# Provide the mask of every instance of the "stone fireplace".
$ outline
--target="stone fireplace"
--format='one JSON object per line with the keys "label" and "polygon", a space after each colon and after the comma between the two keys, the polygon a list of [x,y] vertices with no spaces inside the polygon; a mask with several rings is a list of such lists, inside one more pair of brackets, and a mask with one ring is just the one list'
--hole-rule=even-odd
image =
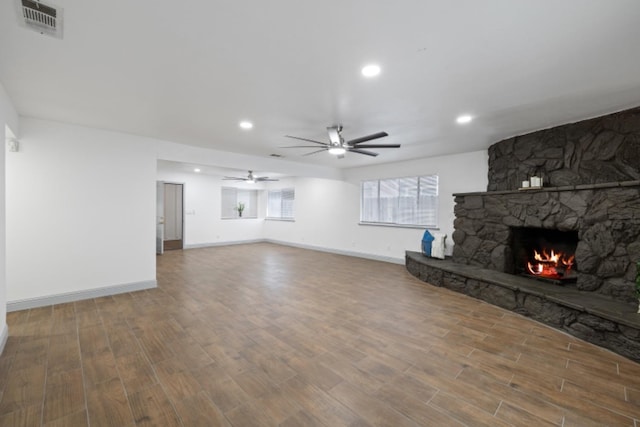
{"label": "stone fireplace", "polygon": [[633,283],[636,273],[635,261],[640,259],[640,181],[627,181],[603,184],[589,184],[577,186],[547,187],[538,190],[518,191],[502,191],[456,195],[453,261],[507,273],[515,273],[515,257],[513,245],[518,235],[513,231],[522,228],[539,230],[538,237],[554,235],[565,232],[577,236],[575,252],[575,276],[577,289],[601,294],[628,303],[636,302]]}
{"label": "stone fireplace", "polygon": [[[529,316],[640,361],[640,314],[636,314],[638,300],[635,294],[636,261],[640,261],[640,107],[627,111],[512,138],[496,143],[489,148],[489,180],[487,192],[455,194],[454,248],[452,258],[439,262],[407,252],[407,267],[411,273],[430,283],[459,291]],[[543,177],[543,188],[521,190],[520,183],[534,175]],[[545,281],[539,280],[543,272],[547,277]],[[556,261],[558,251],[563,256]]]}

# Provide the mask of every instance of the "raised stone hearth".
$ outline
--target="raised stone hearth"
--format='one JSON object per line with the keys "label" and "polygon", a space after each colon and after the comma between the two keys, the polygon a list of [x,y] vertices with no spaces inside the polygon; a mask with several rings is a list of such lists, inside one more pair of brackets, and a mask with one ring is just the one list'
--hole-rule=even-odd
{"label": "raised stone hearth", "polygon": [[439,260],[426,257],[417,252],[406,251],[406,268],[412,275],[430,284],[460,292],[532,318],[553,327],[560,329],[594,344],[602,346],[631,359],[640,362],[640,316],[636,312],[636,306],[622,302],[591,292],[580,291],[574,288],[561,286],[469,265],[461,265],[450,260]]}

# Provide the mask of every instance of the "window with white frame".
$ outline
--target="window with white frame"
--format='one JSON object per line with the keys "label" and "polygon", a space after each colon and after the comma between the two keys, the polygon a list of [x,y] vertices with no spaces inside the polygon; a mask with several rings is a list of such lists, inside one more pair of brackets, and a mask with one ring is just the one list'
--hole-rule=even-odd
{"label": "window with white frame", "polygon": [[363,181],[361,185],[361,223],[407,226],[417,226],[429,228],[437,228],[438,192],[438,175],[433,175],[386,179]]}
{"label": "window with white frame", "polygon": [[[221,192],[221,218],[226,219],[241,218],[257,218],[258,192],[257,190],[252,190],[229,187],[222,187]],[[238,208],[243,205],[242,214]]]}
{"label": "window with white frame", "polygon": [[285,219],[290,220],[294,219],[294,210],[295,192],[293,188],[286,188],[288,189],[270,190],[268,191],[267,204],[267,218],[272,219]]}

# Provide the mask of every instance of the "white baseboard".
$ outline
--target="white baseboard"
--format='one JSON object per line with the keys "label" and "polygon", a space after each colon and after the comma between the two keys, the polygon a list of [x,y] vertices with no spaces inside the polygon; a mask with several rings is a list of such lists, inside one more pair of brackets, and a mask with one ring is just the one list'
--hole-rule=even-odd
{"label": "white baseboard", "polygon": [[398,258],[353,251],[335,249],[311,245],[290,242],[272,239],[253,239],[249,240],[233,241],[185,245],[184,249],[193,249],[211,247],[257,243],[269,243],[311,250],[342,255],[355,257],[403,265],[405,264],[405,257]]}
{"label": "white baseboard", "polygon": [[8,331],[8,327],[6,323],[5,324],[0,334],[0,356],[1,356],[4,350],[9,335]]}
{"label": "white baseboard", "polygon": [[225,246],[234,245],[246,244],[257,243],[263,243],[266,241],[263,239],[251,239],[249,240],[230,241],[220,242],[203,243],[197,244],[189,244],[184,246],[184,249],[193,249],[211,247]]}
{"label": "white baseboard", "polygon": [[34,308],[94,298],[149,289],[157,287],[157,280],[144,281],[85,290],[40,297],[26,299],[7,302],[7,312],[15,311]]}
{"label": "white baseboard", "polygon": [[311,245],[290,242],[270,239],[265,239],[264,242],[293,247],[335,254],[355,257],[391,263],[403,265],[405,264],[405,259],[365,253],[356,251],[342,250]]}

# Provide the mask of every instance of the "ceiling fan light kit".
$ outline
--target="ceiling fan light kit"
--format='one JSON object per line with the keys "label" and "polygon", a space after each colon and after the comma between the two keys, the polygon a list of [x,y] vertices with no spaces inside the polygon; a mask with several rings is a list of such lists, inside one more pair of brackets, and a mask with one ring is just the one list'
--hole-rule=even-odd
{"label": "ceiling fan light kit", "polygon": [[336,155],[343,155],[346,151],[346,149],[340,146],[335,146],[328,149],[329,154]]}
{"label": "ceiling fan light kit", "polygon": [[335,126],[327,127],[327,131],[329,138],[329,142],[323,142],[305,138],[288,135],[284,137],[295,139],[312,143],[317,145],[304,145],[281,147],[284,148],[319,148],[318,145],[322,148],[312,152],[304,154],[304,156],[310,155],[328,150],[329,154],[335,155],[339,158],[343,158],[346,152],[352,152],[369,156],[374,157],[379,153],[363,150],[365,148],[371,148],[375,149],[384,148],[400,148],[401,144],[363,144],[366,142],[388,136],[387,132],[380,132],[347,141],[341,136],[342,126],[340,125]]}

